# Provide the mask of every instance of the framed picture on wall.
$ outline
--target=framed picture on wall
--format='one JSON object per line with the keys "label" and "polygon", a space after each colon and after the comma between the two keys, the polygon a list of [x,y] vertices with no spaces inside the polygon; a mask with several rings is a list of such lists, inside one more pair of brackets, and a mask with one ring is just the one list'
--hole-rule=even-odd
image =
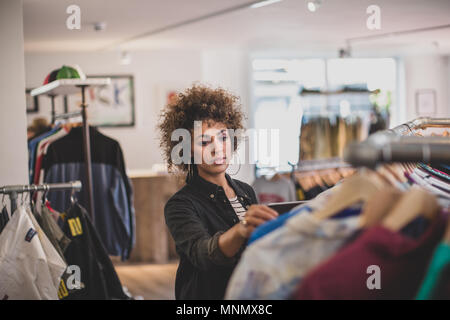
{"label": "framed picture on wall", "polygon": [[432,89],[422,89],[416,91],[416,113],[419,115],[424,115],[431,116],[436,114],[436,91]]}
{"label": "framed picture on wall", "polygon": [[[134,79],[132,75],[88,75],[87,78],[110,78],[112,84],[98,87],[88,87],[86,93],[86,99],[89,123],[94,126],[103,127],[131,127],[135,126],[135,106]],[[81,105],[81,94],[69,96],[69,105],[71,110]]]}
{"label": "framed picture on wall", "polygon": [[26,89],[26,112],[29,113],[35,113],[39,112],[39,101],[38,96],[34,96],[33,98],[30,93],[32,89]]}

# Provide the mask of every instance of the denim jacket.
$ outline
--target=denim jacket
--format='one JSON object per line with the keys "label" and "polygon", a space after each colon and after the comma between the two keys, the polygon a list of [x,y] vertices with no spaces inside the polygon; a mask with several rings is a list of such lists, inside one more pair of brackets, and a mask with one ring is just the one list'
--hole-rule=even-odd
{"label": "denim jacket", "polygon": [[[202,178],[196,174],[185,186],[169,199],[165,206],[164,213],[167,226],[176,243],[176,248],[180,261],[176,276],[175,291],[176,299],[223,299],[228,281],[245,247],[245,244],[234,257],[228,258],[223,254],[218,245],[218,240],[221,235],[240,221],[227,198],[223,188]],[[235,192],[243,207],[247,209],[251,205],[257,203],[257,197],[251,186],[238,180],[233,179],[227,174],[226,179]]]}

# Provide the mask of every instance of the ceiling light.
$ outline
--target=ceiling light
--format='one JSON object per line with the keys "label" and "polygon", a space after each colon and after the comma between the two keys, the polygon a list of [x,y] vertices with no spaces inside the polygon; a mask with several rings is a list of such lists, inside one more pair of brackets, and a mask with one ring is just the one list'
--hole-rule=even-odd
{"label": "ceiling light", "polygon": [[129,53],[130,52],[124,51],[122,52],[121,53],[120,61],[121,65],[127,65],[131,64],[131,57]]}
{"label": "ceiling light", "polygon": [[98,22],[94,23],[94,30],[97,31],[104,31],[106,29],[107,23],[105,22]]}
{"label": "ceiling light", "polygon": [[250,8],[258,8],[269,5],[279,2],[283,1],[281,0],[264,0],[255,3],[251,5],[250,4]]}
{"label": "ceiling light", "polygon": [[316,0],[314,1],[308,1],[307,5],[308,9],[310,12],[314,12],[318,10],[317,9],[321,6],[322,2],[321,0]]}

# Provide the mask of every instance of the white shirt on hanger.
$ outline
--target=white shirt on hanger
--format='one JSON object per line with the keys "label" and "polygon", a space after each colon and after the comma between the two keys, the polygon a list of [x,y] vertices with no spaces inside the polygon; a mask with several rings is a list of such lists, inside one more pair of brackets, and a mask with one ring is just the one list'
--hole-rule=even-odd
{"label": "white shirt on hanger", "polygon": [[15,212],[6,226],[0,235],[0,300],[5,299],[16,300],[14,299],[31,300],[37,299],[54,300],[58,299],[58,290],[60,279],[67,266],[35,220],[29,209],[20,206]]}

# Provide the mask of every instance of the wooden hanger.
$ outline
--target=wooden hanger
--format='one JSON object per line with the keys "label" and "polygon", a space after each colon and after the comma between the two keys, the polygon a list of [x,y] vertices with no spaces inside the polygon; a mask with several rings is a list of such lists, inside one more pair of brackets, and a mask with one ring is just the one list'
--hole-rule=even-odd
{"label": "wooden hanger", "polygon": [[313,177],[314,185],[315,186],[324,186],[324,184],[323,180],[322,180],[319,172],[315,172],[315,174],[311,177]]}
{"label": "wooden hanger", "polygon": [[421,215],[431,220],[434,219],[439,209],[438,203],[436,199],[433,195],[421,188],[414,185],[409,191],[404,194],[391,211],[382,222],[382,225],[391,230],[396,231],[400,230],[416,218]]}
{"label": "wooden hanger", "polygon": [[379,166],[376,170],[376,172],[380,177],[381,178],[388,184],[394,186],[396,181],[395,180],[390,174],[391,173],[388,173],[384,167],[385,166]]}
{"label": "wooden hanger", "polygon": [[320,220],[329,218],[335,214],[359,202],[365,202],[387,185],[378,177],[369,171],[358,173],[344,180],[341,185],[338,186],[327,203],[326,206],[314,212],[313,216]]}
{"label": "wooden hanger", "polygon": [[389,171],[390,171],[392,175],[396,178],[396,180],[403,183],[407,182],[407,180],[404,175],[404,171],[401,166],[395,163],[391,163],[393,164],[389,164],[385,165],[385,168]]}
{"label": "wooden hanger", "polygon": [[329,186],[333,186],[335,183],[333,179],[332,178],[331,170],[326,170],[320,173],[321,180],[322,179],[323,180],[325,184]]}
{"label": "wooden hanger", "polygon": [[338,183],[339,181],[343,179],[343,177],[338,170],[334,169],[333,169],[331,174],[334,184]]}
{"label": "wooden hanger", "polygon": [[305,190],[306,191],[311,189],[313,184],[312,179],[313,178],[309,175],[303,175],[302,177],[298,178],[298,181],[303,190]]}
{"label": "wooden hanger", "polygon": [[359,216],[359,224],[361,228],[368,228],[382,221],[385,216],[389,213],[395,204],[399,199],[402,195],[402,192],[397,189],[393,187],[386,187],[379,191],[375,194],[368,200],[364,206],[363,210]]}

